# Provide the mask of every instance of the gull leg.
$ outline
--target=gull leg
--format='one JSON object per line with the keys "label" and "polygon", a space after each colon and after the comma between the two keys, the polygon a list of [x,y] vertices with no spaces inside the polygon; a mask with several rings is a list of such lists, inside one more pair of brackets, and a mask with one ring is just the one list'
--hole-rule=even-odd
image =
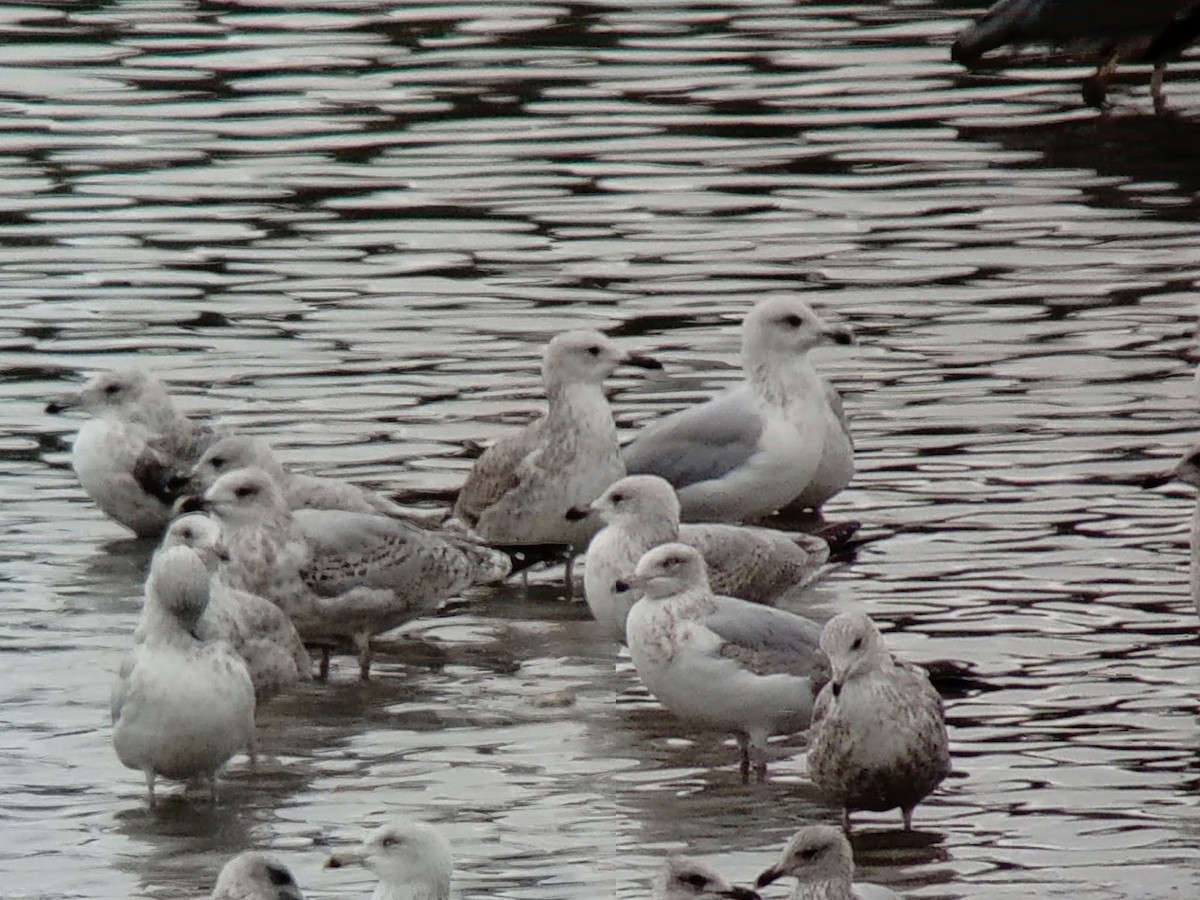
{"label": "gull leg", "polygon": [[257,769],[258,760],[257,741],[257,734],[252,734],[247,746],[247,753],[250,765],[252,769]]}
{"label": "gull leg", "polygon": [[572,602],[574,595],[573,590],[574,586],[573,575],[573,567],[579,555],[573,551],[568,554],[565,564],[565,599]]}
{"label": "gull leg", "polygon": [[330,651],[328,647],[321,647],[321,658],[318,676],[318,680],[322,682],[327,682],[330,670]]}
{"label": "gull leg", "polygon": [[363,683],[369,681],[371,664],[373,654],[369,634],[359,634],[354,636],[354,642],[358,650],[358,655],[360,679]]}
{"label": "gull leg", "polygon": [[153,810],[156,806],[155,786],[156,776],[152,770],[148,769],[144,771],[144,775],[148,792],[149,807]]}
{"label": "gull leg", "polygon": [[1152,74],[1151,81],[1151,93],[1155,112],[1158,116],[1164,114],[1167,110],[1166,100],[1163,88],[1166,64],[1165,62],[1155,63]]}
{"label": "gull leg", "polygon": [[739,768],[742,784],[749,784],[750,778],[750,739],[748,735],[744,734],[738,734],[737,737],[740,753],[740,764]]}
{"label": "gull leg", "polygon": [[1118,45],[1112,49],[1098,67],[1095,73],[1083,82],[1082,91],[1084,102],[1093,107],[1102,109],[1105,105],[1107,94],[1107,83],[1115,71],[1120,61],[1122,47]]}
{"label": "gull leg", "polygon": [[901,809],[905,831],[912,831],[912,819],[914,811],[914,807],[906,807]]}
{"label": "gull leg", "polygon": [[209,794],[211,803],[215,806],[218,802],[218,788],[216,774],[214,773],[210,776],[209,785]]}

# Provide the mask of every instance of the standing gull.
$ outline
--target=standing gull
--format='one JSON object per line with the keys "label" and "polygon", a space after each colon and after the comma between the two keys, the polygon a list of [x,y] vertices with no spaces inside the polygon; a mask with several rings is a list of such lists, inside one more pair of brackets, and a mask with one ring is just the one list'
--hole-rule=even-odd
{"label": "standing gull", "polygon": [[638,596],[637,591],[616,591],[617,581],[628,581],[642,555],[657,545],[678,541],[697,548],[704,558],[712,591],[758,603],[772,604],[815,580],[829,555],[829,546],[820,536],[790,535],[769,529],[713,523],[680,524],[680,506],[674,490],[664,479],[651,475],[636,475],[618,480],[584,510],[573,510],[569,517],[595,513],[606,523],[588,545],[584,578],[586,600],[593,615],[615,640],[625,641],[625,621]]}
{"label": "standing gull", "polygon": [[853,883],[854,865],[850,843],[840,829],[826,825],[811,825],[799,829],[786,845],[778,862],[758,876],[756,886],[762,888],[782,877],[793,877],[798,880],[791,895],[792,900],[901,900],[900,895],[883,886],[867,883]]}
{"label": "standing gull", "polygon": [[752,890],[733,886],[711,866],[701,860],[681,855],[670,855],[653,883],[652,900],[716,900],[721,897],[733,900],[760,900],[759,895]]}
{"label": "standing gull", "polygon": [[244,662],[228,645],[219,641],[202,641],[195,632],[210,597],[210,573],[200,557],[188,547],[172,547],[155,556],[146,585],[144,608],[140,625],[141,639],[122,667],[112,693],[113,746],[123,765],[144,772],[152,807],[155,801],[155,777],[186,781],[209,780],[215,798],[215,773],[233,754],[251,744],[254,726],[255,691]]}
{"label": "standing gull", "polygon": [[884,811],[900,807],[906,831],[911,830],[913,810],[950,773],[950,756],[942,700],[923,669],[894,660],[872,620],[863,613],[843,613],[827,622],[819,644],[828,657],[833,675],[818,697],[810,733],[809,774],[820,794],[843,809],[844,826],[849,830],[852,810]]}
{"label": "standing gull", "polygon": [[765,780],[767,738],[772,734],[792,733],[809,726],[816,694],[829,675],[828,662],[818,646],[820,630],[816,624],[792,614],[730,598],[714,598],[708,584],[703,558],[694,547],[674,542],[650,550],[639,562],[630,584],[644,593],[629,612],[627,630],[630,653],[643,684],[666,707],[685,721],[738,734],[743,782],[748,781],[752,764],[759,780]]}
{"label": "standing gull", "polygon": [[[1180,481],[1200,491],[1200,443],[1188,450],[1171,470],[1163,474],[1150,476],[1142,481],[1143,487],[1154,488],[1173,481]],[[1200,493],[1198,493],[1192,516],[1190,564],[1190,589],[1196,611],[1200,615]]]}
{"label": "standing gull", "polygon": [[338,852],[329,857],[325,867],[337,868],[357,863],[363,865],[377,877],[379,882],[372,896],[374,900],[449,900],[453,866],[450,845],[436,829],[424,822],[397,818],[378,828],[357,848]]}
{"label": "standing gull", "polygon": [[178,411],[162,384],[151,375],[139,370],[115,370],[98,373],[77,393],[56,398],[45,409],[52,414],[78,408],[92,417],[79,427],[72,449],[72,465],[83,489],[105,514],[141,537],[157,537],[171,518],[173,496],[168,485],[173,475],[187,471],[217,436],[211,428],[191,421]]}
{"label": "standing gull", "polygon": [[224,640],[244,659],[254,685],[257,705],[261,705],[282,691],[311,678],[311,660],[293,623],[280,608],[261,596],[231,587],[219,574],[219,567],[230,559],[229,551],[220,539],[220,530],[216,521],[201,513],[188,513],[174,520],[165,532],[160,551],[175,546],[190,546],[200,557],[212,575],[209,603],[198,624],[196,634],[203,640]]}
{"label": "standing gull", "polygon": [[847,485],[854,473],[853,448],[839,396],[809,363],[808,351],[824,342],[851,343],[848,330],[826,326],[806,304],[797,298],[772,297],[758,303],[744,319],[742,345],[744,381],[707,402],[676,412],[643,428],[625,449],[625,465],[630,474],[658,474],[678,490],[684,521],[751,522],[785,507],[817,509]]}
{"label": "standing gull", "polygon": [[303,896],[289,869],[274,859],[259,852],[247,851],[236,856],[225,865],[219,875],[210,900],[303,900]]}
{"label": "standing gull", "polygon": [[[266,471],[250,468],[224,474],[206,491],[199,505],[217,518],[231,558],[222,571],[227,582],[235,588],[264,596],[286,612],[306,642],[351,642],[357,651],[362,679],[369,677],[372,636],[395,628],[435,609],[439,602],[475,584],[504,578],[510,567],[505,555],[465,539],[430,532],[398,519],[338,510],[289,510],[280,488]],[[326,675],[328,662],[322,661],[322,676]]]}
{"label": "standing gull", "polygon": [[621,364],[660,370],[658,361],[623,351],[600,332],[583,330],[559,334],[548,343],[541,368],[549,407],[545,415],[518,432],[498,440],[476,462],[460,492],[454,509],[455,515],[491,543],[504,545],[565,544],[581,548],[596,530],[595,522],[567,522],[565,516],[570,509],[589,503],[610,484],[625,474],[611,410],[602,389],[603,382]]}

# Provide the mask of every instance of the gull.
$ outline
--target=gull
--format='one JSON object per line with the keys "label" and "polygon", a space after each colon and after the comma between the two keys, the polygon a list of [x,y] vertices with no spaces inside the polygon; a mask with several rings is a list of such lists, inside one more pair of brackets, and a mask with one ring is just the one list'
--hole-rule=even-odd
{"label": "gull", "polygon": [[186,477],[178,478],[177,487],[201,494],[225,473],[243,468],[258,468],[267,472],[280,485],[290,509],[335,509],[391,516],[425,522],[399,504],[382,495],[344,480],[312,476],[291,471],[284,466],[269,443],[264,438],[239,435],[221,437],[207,448]]}
{"label": "gull", "polygon": [[[1200,490],[1200,443],[1189,449],[1169,472],[1150,476],[1141,481],[1143,486],[1149,488],[1157,487],[1172,481],[1180,481]],[[1198,614],[1200,614],[1200,494],[1198,494],[1192,517],[1190,565],[1190,585],[1193,602]],[[1200,368],[1196,372],[1200,376]]]}
{"label": "gull", "polygon": [[254,685],[257,705],[261,706],[282,691],[311,678],[311,660],[293,623],[279,607],[261,596],[233,588],[222,579],[218,568],[230,559],[229,551],[220,538],[220,527],[216,521],[203,513],[187,513],[177,518],[168,526],[158,552],[174,546],[188,546],[198,554],[211,574],[210,600],[197,626],[196,635],[203,640],[224,640],[244,659]]}
{"label": "gull", "polygon": [[787,843],[778,862],[758,876],[755,887],[762,888],[782,877],[795,877],[797,883],[791,895],[792,900],[901,900],[901,895],[883,886],[867,883],[853,883],[854,865],[850,843],[839,828],[827,825],[811,825],[799,829]]}
{"label": "gull", "polygon": [[491,544],[503,545],[566,544],[580,549],[596,530],[595,522],[566,522],[567,510],[589,503],[614,481],[625,474],[610,406],[602,390],[603,381],[622,364],[661,370],[659,361],[623,351],[599,331],[579,330],[556,335],[548,344],[541,367],[548,405],[545,415],[520,431],[497,440],[476,462],[458,496],[453,513]]}
{"label": "gull", "polygon": [[671,855],[666,860],[659,875],[654,880],[651,900],[715,900],[719,898],[730,898],[734,900],[760,900],[759,895],[752,890],[733,886],[710,865],[700,860],[682,855]]}
{"label": "gull", "polygon": [[303,900],[303,895],[287,867],[270,857],[256,851],[247,851],[236,856],[223,866],[209,900]]}
{"label": "gull", "polygon": [[806,619],[783,611],[711,594],[701,553],[684,543],[669,543],[648,551],[639,562],[629,585],[644,593],[630,611],[626,626],[631,657],[643,684],[666,707],[685,721],[738,734],[743,782],[748,782],[752,760],[758,780],[766,779],[766,745],[769,735],[796,732],[809,726],[816,694],[828,676],[828,663],[818,646],[820,627]]}
{"label": "gull", "polygon": [[673,413],[642,428],[623,452],[628,474],[655,474],[667,479],[678,491],[684,521],[755,521],[784,507],[817,509],[847,485],[854,473],[853,448],[839,395],[810,364],[807,351],[824,342],[852,343],[849,331],[825,325],[807,305],[797,298],[771,297],[758,303],[744,319],[742,341],[743,381],[709,401]]}
{"label": "gull", "polygon": [[173,495],[167,486],[172,476],[191,467],[207,446],[218,437],[211,427],[193,422],[178,411],[162,384],[149,373],[137,370],[115,370],[98,373],[79,392],[57,398],[45,407],[50,414],[78,409],[92,416],[79,427],[72,449],[72,466],[85,492],[105,514],[141,537],[158,537],[172,516]]}
{"label": "gull", "polygon": [[[361,679],[369,678],[372,637],[434,610],[441,601],[475,584],[502,579],[509,573],[509,559],[503,554],[463,538],[430,532],[399,519],[339,510],[290,510],[278,484],[262,469],[248,468],[224,474],[191,507],[199,507],[216,517],[231,558],[221,571],[228,585],[270,599],[289,616],[302,638],[308,643],[352,643],[358,654]],[[328,676],[327,657],[322,663],[322,676]]]}
{"label": "gull", "polygon": [[243,660],[222,641],[202,641],[195,632],[209,600],[211,574],[199,556],[188,547],[172,547],[154,557],[145,590],[145,604],[140,625],[141,640],[121,668],[112,693],[113,746],[122,765],[144,772],[151,806],[155,805],[155,777],[187,781],[208,780],[215,800],[215,772],[238,751],[252,745],[255,703],[253,684]]}
{"label": "gull", "polygon": [[815,581],[829,556],[829,546],[820,536],[790,535],[769,529],[714,523],[680,524],[680,506],[672,485],[656,475],[636,475],[619,479],[585,509],[571,510],[567,518],[597,514],[605,524],[588,545],[585,561],[584,581],[586,601],[593,615],[614,639],[625,642],[625,621],[638,596],[636,591],[616,591],[616,582],[628,580],[644,553],[658,545],[677,541],[696,547],[703,556],[713,592],[769,605]]}
{"label": "gull", "polygon": [[376,876],[379,882],[372,896],[373,900],[449,900],[453,863],[449,842],[432,826],[420,821],[396,818],[373,831],[358,848],[338,852],[330,856],[326,863],[326,868],[337,868],[357,863],[363,865]]}
{"label": "gull", "polygon": [[884,811],[900,807],[905,830],[911,830],[913,810],[950,773],[950,755],[942,701],[924,669],[894,660],[874,623],[864,613],[842,613],[827,622],[819,640],[833,670],[828,684],[821,690],[813,715],[808,756],[809,774],[820,795],[842,808],[845,828],[849,831],[851,810]]}

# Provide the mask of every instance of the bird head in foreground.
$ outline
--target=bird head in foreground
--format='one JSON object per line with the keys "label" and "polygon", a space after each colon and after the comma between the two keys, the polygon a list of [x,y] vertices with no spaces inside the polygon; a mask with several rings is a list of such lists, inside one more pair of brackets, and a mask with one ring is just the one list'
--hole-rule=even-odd
{"label": "bird head in foreground", "polygon": [[280,487],[266,471],[256,468],[246,468],[230,472],[217,479],[198,502],[191,502],[184,505],[185,511],[208,511],[225,523],[241,524],[262,522],[288,516],[288,508]]}
{"label": "bird head in foreground", "polygon": [[378,828],[358,847],[333,854],[326,862],[326,868],[337,868],[357,863],[363,865],[379,879],[381,886],[390,888],[397,897],[415,897],[448,900],[453,867],[450,845],[434,827],[424,822],[397,818]]}
{"label": "bird head in foreground", "polygon": [[261,853],[251,851],[242,853],[230,860],[221,871],[210,900],[303,900],[303,896],[288,868],[272,858]]}
{"label": "bird head in foreground", "polygon": [[230,557],[229,551],[221,539],[220,527],[217,522],[204,513],[188,513],[173,519],[163,536],[158,552],[160,553],[172,547],[182,546],[191,548],[201,559],[210,573],[215,572],[220,563],[229,561]]}
{"label": "bird head in foreground", "polygon": [[649,357],[624,351],[605,335],[594,330],[575,330],[556,335],[549,343],[545,352],[542,366],[543,378],[547,386],[587,383],[599,384],[621,365],[629,365],[646,369],[662,369],[661,363]]}
{"label": "bird head in foreground", "polygon": [[760,900],[759,895],[750,889],[733,886],[711,866],[700,860],[681,855],[671,855],[665,862],[662,870],[655,883],[655,900],[715,900],[719,898],[730,898],[734,900]]}
{"label": "bird head in foreground", "polygon": [[853,344],[853,335],[844,327],[827,325],[805,302],[794,297],[773,296],[759,302],[746,316],[743,326],[743,355],[749,360],[796,357],[823,343]]}
{"label": "bird head in foreground", "polygon": [[1166,471],[1145,477],[1141,481],[1142,486],[1148,488],[1155,488],[1174,481],[1179,481],[1196,488],[1200,489],[1200,443],[1188,449],[1174,467]]}
{"label": "bird head in foreground", "polygon": [[174,546],[158,552],[152,561],[146,589],[147,601],[156,603],[165,611],[177,618],[185,630],[192,631],[208,605],[210,594],[211,574],[200,556],[188,546]]}
{"label": "bird head in foreground", "polygon": [[642,556],[632,577],[626,581],[617,582],[617,591],[627,590],[631,587],[641,591],[645,597],[652,599],[666,599],[686,592],[709,591],[706,567],[703,557],[694,547],[680,543],[669,543],[655,547]]}
{"label": "bird head in foreground", "polygon": [[162,384],[149,373],[134,369],[100,371],[92,377],[79,392],[58,396],[47,405],[46,412],[57,413],[77,409],[96,417],[107,416],[157,429],[176,416],[174,406]]}
{"label": "bird head in foreground", "polygon": [[647,519],[665,519],[677,528],[680,518],[680,505],[673,487],[663,478],[653,475],[633,475],[618,480],[588,506],[576,511],[597,514],[607,524],[626,522],[631,523]]}
{"label": "bird head in foreground", "polygon": [[[837,827],[825,825],[805,826],[797,831],[785,846],[777,864],[759,874],[755,886],[760,889],[783,877],[795,877],[802,885],[820,882],[841,882],[847,884],[852,880],[854,868],[851,848],[843,832]],[[802,890],[798,896],[807,896]]]}
{"label": "bird head in foreground", "polygon": [[820,647],[829,659],[833,689],[836,696],[846,682],[854,678],[892,665],[892,658],[877,627],[865,613],[850,612],[837,615],[826,623],[820,636]]}

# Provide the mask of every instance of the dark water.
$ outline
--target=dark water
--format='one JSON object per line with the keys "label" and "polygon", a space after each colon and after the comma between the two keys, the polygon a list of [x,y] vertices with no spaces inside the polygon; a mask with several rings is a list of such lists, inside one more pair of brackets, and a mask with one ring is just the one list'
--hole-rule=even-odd
{"label": "dark water", "polygon": [[[1055,63],[969,76],[948,61],[948,40],[975,8],[964,3],[586,3],[145,2],[0,6],[0,416],[0,857],[2,898],[181,898],[206,893],[224,857],[251,846],[277,851],[312,897],[367,896],[365,871],[322,872],[323,853],[394,811],[437,821],[455,844],[460,897],[638,898],[664,850],[691,847],[743,881],[762,868],[797,824],[826,818],[795,760],[778,764],[773,784],[742,788],[719,737],[685,733],[642,694],[631,669],[544,577],[527,595],[512,586],[411,628],[365,687],[344,659],[334,682],[276,702],[264,715],[265,771],[231,767],[218,808],[178,802],[150,814],[139,775],[120,767],[109,747],[108,684],[133,628],[146,552],[87,503],[67,466],[71,422],[43,415],[45,398],[95,368],[136,363],[169,378],[189,410],[271,437],[295,465],[391,488],[433,493],[457,486],[470,464],[461,442],[491,439],[537,412],[539,347],[550,334],[577,325],[601,327],[669,361],[669,381],[617,380],[613,406],[623,427],[710,392],[735,374],[739,317],[762,294],[798,291],[833,320],[854,326],[861,346],[820,357],[852,412],[861,473],[827,511],[881,536],[820,589],[829,609],[866,608],[907,659],[969,661],[985,686],[949,703],[957,777],[918,811],[919,836],[897,833],[897,817],[864,815],[857,851],[863,875],[921,897],[1192,898],[1200,887],[1196,622],[1186,578],[1188,496],[1128,485],[1188,444],[1199,421],[1191,381],[1200,257],[1200,92],[1193,63],[1167,79],[1174,116],[1151,117],[1145,70],[1121,77],[1107,118],[1078,105],[1079,68]],[[543,709],[536,696],[575,688],[575,706]]]}

